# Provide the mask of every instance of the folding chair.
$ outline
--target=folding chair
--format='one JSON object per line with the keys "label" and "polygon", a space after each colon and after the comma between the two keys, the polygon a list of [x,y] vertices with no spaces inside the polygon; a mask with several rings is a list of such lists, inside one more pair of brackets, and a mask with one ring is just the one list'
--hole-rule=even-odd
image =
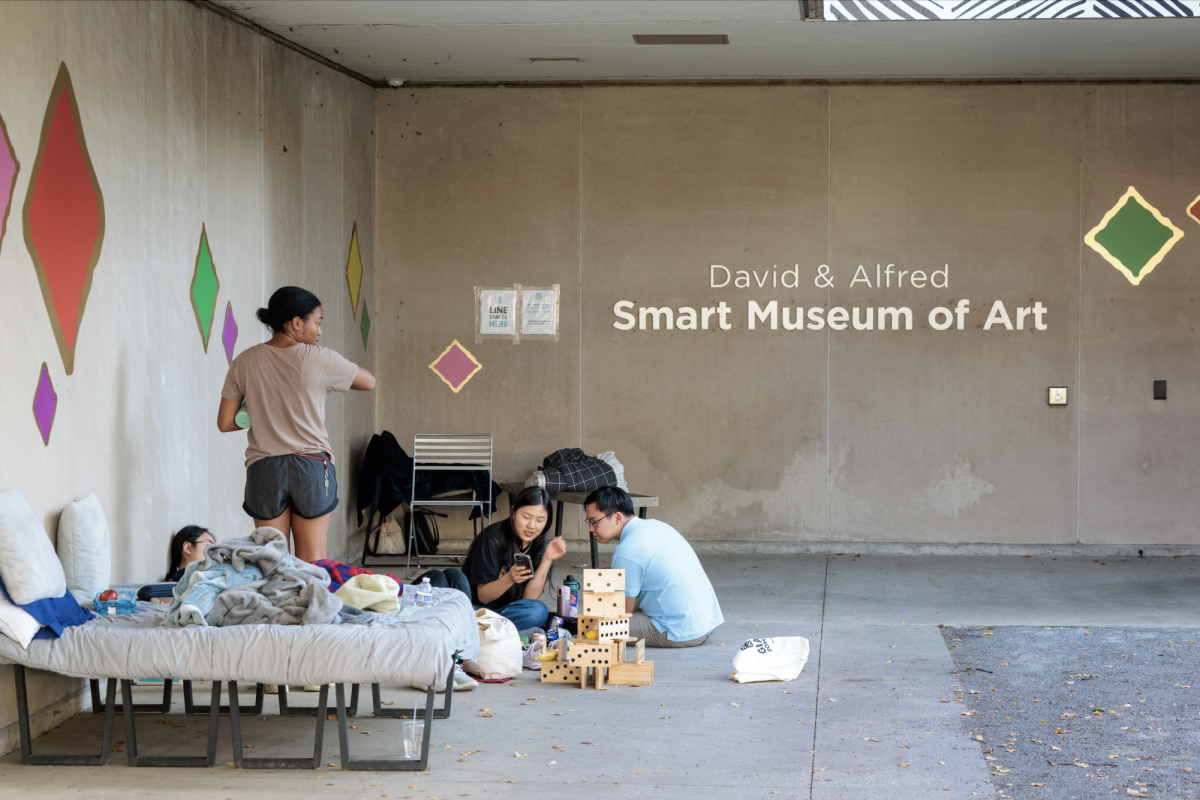
{"label": "folding chair", "polygon": [[[419,433],[414,436],[413,453],[413,486],[409,509],[409,523],[406,570],[406,578],[411,574],[414,560],[419,572],[423,557],[427,559],[437,555],[418,552],[415,525],[417,507],[477,507],[490,525],[492,504],[492,481],[493,439],[490,434],[441,434]],[[486,499],[475,493],[468,499],[416,499],[418,475],[422,473],[447,472],[485,472],[488,489]]]}

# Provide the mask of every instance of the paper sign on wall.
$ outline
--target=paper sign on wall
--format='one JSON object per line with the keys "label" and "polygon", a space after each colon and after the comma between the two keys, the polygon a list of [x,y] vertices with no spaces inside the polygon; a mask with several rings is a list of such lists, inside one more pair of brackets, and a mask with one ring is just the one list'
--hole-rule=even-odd
{"label": "paper sign on wall", "polygon": [[558,316],[558,284],[551,287],[524,287],[521,293],[521,336],[547,336],[557,338]]}
{"label": "paper sign on wall", "polygon": [[485,289],[480,294],[480,326],[479,333],[483,335],[512,335],[516,333],[516,303],[518,292],[512,289],[502,290],[495,290]]}

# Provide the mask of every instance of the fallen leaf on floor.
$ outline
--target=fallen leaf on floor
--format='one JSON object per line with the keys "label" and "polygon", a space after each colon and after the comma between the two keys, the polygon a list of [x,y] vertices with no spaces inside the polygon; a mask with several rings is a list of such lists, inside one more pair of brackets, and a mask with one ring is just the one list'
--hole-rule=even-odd
{"label": "fallen leaf on floor", "polygon": [[581,741],[580,744],[588,745],[592,745],[593,743],[592,741],[588,740],[586,741]]}
{"label": "fallen leaf on floor", "polygon": [[863,737],[863,740],[866,741],[880,742],[881,741],[877,738],[871,737]]}
{"label": "fallen leaf on floor", "polygon": [[987,636],[994,635],[993,632],[992,632],[988,631],[990,632],[985,632],[980,635],[984,636]]}
{"label": "fallen leaf on floor", "polygon": [[903,767],[909,767],[910,763],[906,761],[904,761],[898,766]]}
{"label": "fallen leaf on floor", "polygon": [[525,754],[514,751],[514,757],[519,758],[523,758],[527,757],[527,754]]}
{"label": "fallen leaf on floor", "polygon": [[467,760],[465,758],[461,758],[457,760],[460,762],[466,763]]}
{"label": "fallen leaf on floor", "polygon": [[740,707],[741,705],[742,704],[734,703],[730,703],[730,706],[733,707]]}
{"label": "fallen leaf on floor", "polygon": [[384,701],[380,704],[384,705],[388,705],[389,706],[394,705],[394,701]]}
{"label": "fallen leaf on floor", "polygon": [[898,746],[901,749],[910,749],[910,746],[906,744],[903,744]]}
{"label": "fallen leaf on floor", "polygon": [[975,714],[977,712],[974,710],[967,710],[969,711],[961,712],[960,715],[965,716],[971,716]]}
{"label": "fallen leaf on floor", "polygon": [[359,732],[363,735],[371,735],[371,732],[369,731],[361,731]]}
{"label": "fallen leaf on floor", "polygon": [[358,726],[350,725],[349,728],[353,730],[354,729],[358,729]]}
{"label": "fallen leaf on floor", "polygon": [[489,712],[481,712],[476,716],[483,718],[493,717],[495,715]]}
{"label": "fallen leaf on floor", "polygon": [[717,647],[718,646],[726,646],[725,643],[718,643]]}
{"label": "fallen leaf on floor", "polygon": [[560,745],[554,745],[553,748],[562,751],[566,748]]}
{"label": "fallen leaf on floor", "polygon": [[661,703],[658,705],[663,706],[667,706],[667,704],[665,703]]}
{"label": "fallen leaf on floor", "polygon": [[1040,783],[1032,782],[1031,781],[1030,786],[1037,787],[1042,788],[1040,787],[1044,787],[1047,785],[1044,783]]}
{"label": "fallen leaf on floor", "polygon": [[548,762],[547,766],[554,765],[558,762],[554,761]]}
{"label": "fallen leaf on floor", "polygon": [[1137,790],[1130,788],[1126,788],[1126,794],[1131,797],[1148,798],[1149,795],[1139,790]]}
{"label": "fallen leaf on floor", "polygon": [[1061,749],[1060,747],[1051,745],[1053,746],[1050,747],[1055,751],[1060,751]]}
{"label": "fallen leaf on floor", "polygon": [[507,782],[507,783],[512,784],[516,784],[517,782],[517,781],[510,779]]}
{"label": "fallen leaf on floor", "polygon": [[474,754],[479,751],[464,751],[459,753],[462,756],[466,756]]}

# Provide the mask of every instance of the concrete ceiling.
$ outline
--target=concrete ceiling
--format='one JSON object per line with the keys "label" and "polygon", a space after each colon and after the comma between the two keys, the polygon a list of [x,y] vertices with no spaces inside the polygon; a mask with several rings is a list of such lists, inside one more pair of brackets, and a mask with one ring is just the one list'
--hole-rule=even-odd
{"label": "concrete ceiling", "polygon": [[[859,22],[801,21],[801,4],[794,0],[213,0],[214,4],[372,80],[402,79],[407,82],[650,81],[802,79],[1143,79],[1200,77],[1200,19],[1075,19]],[[637,45],[633,34],[718,33],[729,36],[729,45]],[[523,57],[586,57],[586,63],[526,63]]]}

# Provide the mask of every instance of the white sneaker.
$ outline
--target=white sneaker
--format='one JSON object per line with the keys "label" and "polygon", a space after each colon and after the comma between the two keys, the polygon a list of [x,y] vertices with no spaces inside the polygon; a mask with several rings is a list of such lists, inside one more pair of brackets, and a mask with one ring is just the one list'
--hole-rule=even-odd
{"label": "white sneaker", "polygon": [[[456,664],[453,678],[454,682],[454,690],[457,692],[466,691],[470,691],[478,686],[478,682],[465,673],[461,666]],[[423,691],[428,691],[428,685],[418,682],[412,682],[410,687]],[[445,691],[444,687],[443,689],[434,691],[441,693]]]}

